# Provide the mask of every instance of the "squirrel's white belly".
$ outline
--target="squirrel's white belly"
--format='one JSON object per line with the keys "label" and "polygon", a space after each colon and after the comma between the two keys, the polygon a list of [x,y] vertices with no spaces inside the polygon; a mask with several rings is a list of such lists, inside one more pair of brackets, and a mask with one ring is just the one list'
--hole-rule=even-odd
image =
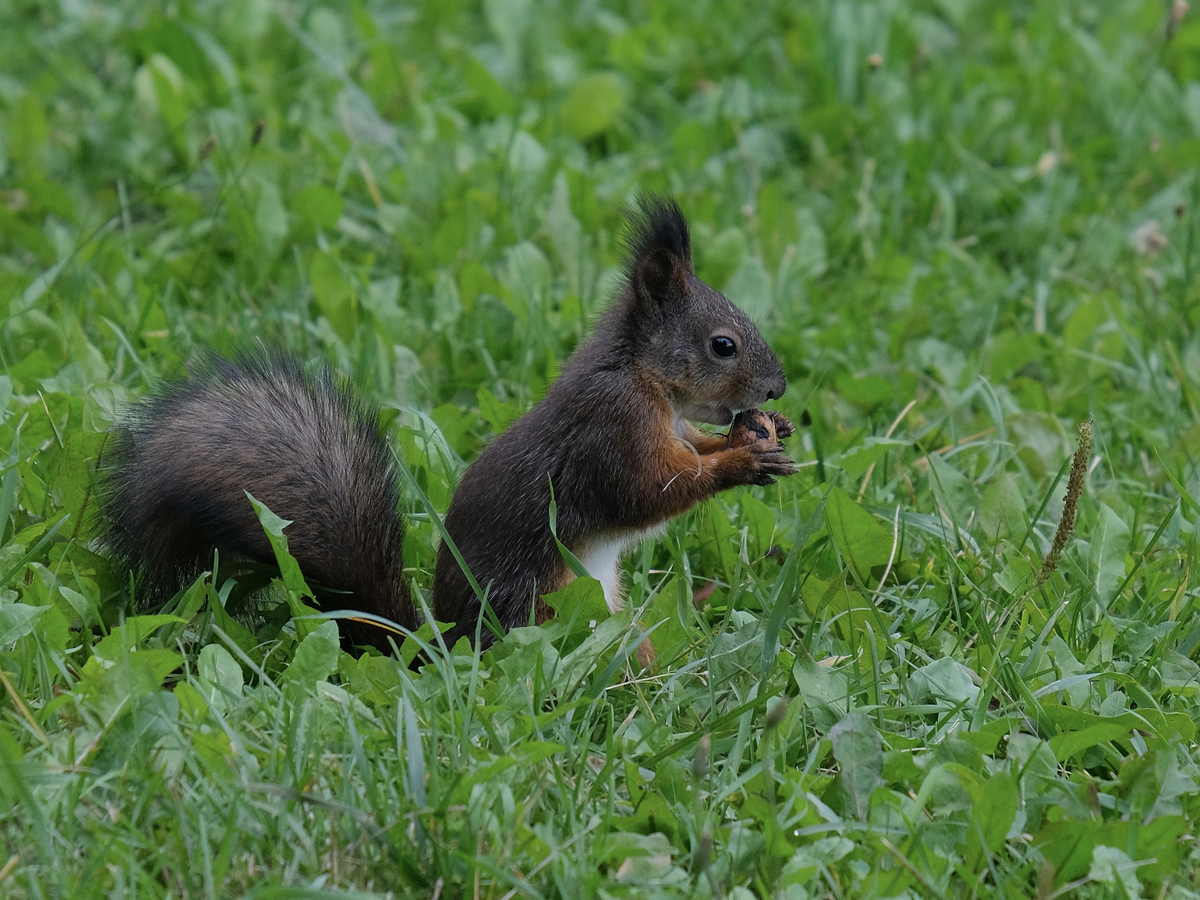
{"label": "squirrel's white belly", "polygon": [[665,528],[665,523],[654,527],[616,534],[593,540],[575,553],[590,575],[600,582],[608,609],[614,613],[624,608],[624,589],[620,562],[625,553],[646,539],[659,536]]}

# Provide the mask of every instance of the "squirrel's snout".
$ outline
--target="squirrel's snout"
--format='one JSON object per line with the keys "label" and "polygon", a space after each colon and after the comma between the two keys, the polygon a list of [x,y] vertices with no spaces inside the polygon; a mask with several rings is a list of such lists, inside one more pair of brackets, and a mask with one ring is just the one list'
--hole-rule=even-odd
{"label": "squirrel's snout", "polygon": [[768,387],[767,394],[767,400],[772,400],[779,399],[784,393],[786,389],[786,379],[781,371],[776,378],[772,380]]}

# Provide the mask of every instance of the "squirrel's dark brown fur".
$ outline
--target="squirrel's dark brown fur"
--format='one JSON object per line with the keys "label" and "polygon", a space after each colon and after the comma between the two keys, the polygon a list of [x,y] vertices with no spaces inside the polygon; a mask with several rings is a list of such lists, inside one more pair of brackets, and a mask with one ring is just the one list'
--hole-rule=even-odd
{"label": "squirrel's dark brown fur", "polygon": [[[286,355],[248,355],[232,362],[213,356],[201,362],[189,379],[173,384],[135,408],[113,435],[102,462],[109,490],[105,502],[108,540],[116,560],[139,577],[140,589],[152,599],[163,599],[212,564],[214,546],[225,558],[274,563],[274,555],[246,492],[292,523],[286,530],[290,550],[309,580],[351,594],[338,604],[363,609],[415,629],[416,619],[402,575],[403,522],[398,513],[396,476],[375,410],[324,369],[311,373]],[[348,642],[388,648],[387,632],[370,625],[346,621],[343,626]]]}
{"label": "squirrel's dark brown fur", "polygon": [[[592,335],[572,356],[545,398],[492,443],[465,472],[445,518],[447,529],[505,628],[525,624],[539,595],[563,587],[572,577],[555,542],[548,515],[552,494],[557,506],[557,537],[601,580],[611,609],[620,606],[619,559],[622,551],[674,515],[730,486],[766,483],[795,471],[776,440],[762,440],[731,446],[726,437],[702,435],[688,420],[728,426],[736,413],[782,395],[786,381],[777,360],[746,315],[694,275],[687,224],[672,200],[649,197],[632,213],[625,286]],[[287,530],[290,549],[308,578],[349,593],[338,605],[366,610],[412,629],[418,622],[400,569],[403,529],[391,457],[374,415],[348,387],[324,373],[311,374],[282,356],[253,356],[232,363],[213,359],[196,374],[143,403],[116,432],[116,449],[107,466],[109,539],[118,560],[148,581],[151,593],[175,589],[210,563],[214,546],[227,555],[269,562],[274,558],[245,491],[293,523]],[[432,596],[436,618],[457,624],[448,637],[474,636],[482,605],[446,546],[440,549]],[[387,634],[369,625],[347,623],[347,640],[387,648]]]}

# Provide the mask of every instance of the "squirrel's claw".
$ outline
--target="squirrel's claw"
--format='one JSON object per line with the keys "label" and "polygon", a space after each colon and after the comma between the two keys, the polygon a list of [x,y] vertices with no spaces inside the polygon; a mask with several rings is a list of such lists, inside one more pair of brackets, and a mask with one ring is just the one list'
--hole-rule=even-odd
{"label": "squirrel's claw", "polygon": [[767,485],[774,483],[776,477],[782,477],[794,474],[798,471],[793,461],[781,452],[782,446],[777,443],[769,452],[756,453],[754,473],[754,484]]}
{"label": "squirrel's claw", "polygon": [[764,413],[770,418],[774,425],[777,438],[781,440],[794,434],[796,430],[792,422],[776,410],[768,410]]}

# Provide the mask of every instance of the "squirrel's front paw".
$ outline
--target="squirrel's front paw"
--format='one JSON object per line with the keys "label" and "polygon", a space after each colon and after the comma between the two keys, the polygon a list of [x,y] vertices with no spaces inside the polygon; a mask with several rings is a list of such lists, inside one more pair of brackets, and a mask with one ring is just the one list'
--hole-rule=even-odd
{"label": "squirrel's front paw", "polygon": [[776,478],[795,474],[798,470],[793,461],[782,452],[781,445],[775,442],[773,448],[764,443],[750,446],[753,462],[753,483],[759,485],[768,485],[773,484]]}

